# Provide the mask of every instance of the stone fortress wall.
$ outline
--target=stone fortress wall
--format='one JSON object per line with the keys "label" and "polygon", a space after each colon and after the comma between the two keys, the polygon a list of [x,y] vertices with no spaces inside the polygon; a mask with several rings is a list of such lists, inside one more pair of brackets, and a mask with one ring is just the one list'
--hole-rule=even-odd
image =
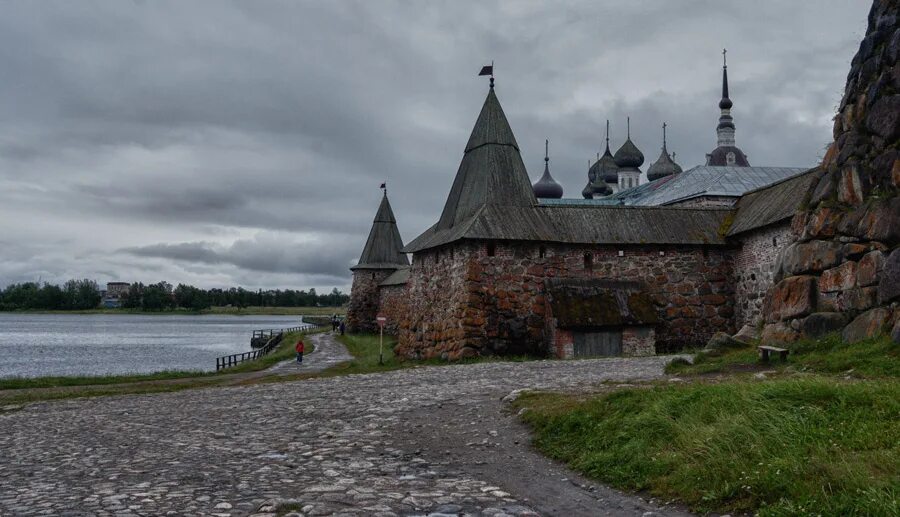
{"label": "stone fortress wall", "polygon": [[[500,241],[496,242],[469,242],[446,249],[417,253],[412,267],[404,319],[400,325],[400,354],[410,357],[443,357],[453,359],[466,356],[497,354],[553,354],[546,324],[548,307],[543,280],[550,278],[628,279],[640,282],[654,301],[660,322],[656,331],[656,351],[703,345],[717,331],[734,331],[733,289],[731,281],[733,262],[731,250],[723,248],[705,249],[699,246],[578,246]],[[488,246],[493,248],[493,256],[489,255]]]}
{"label": "stone fortress wall", "polygon": [[746,325],[754,326],[758,324],[764,296],[772,285],[778,257],[783,249],[795,239],[788,224],[777,224],[744,233],[740,237],[739,246],[735,252],[733,273],[735,326],[739,329]]}
{"label": "stone fortress wall", "polygon": [[394,270],[385,269],[362,269],[354,271],[351,291],[351,296],[348,309],[346,322],[347,330],[352,333],[377,332],[376,316],[380,308],[380,291],[379,284],[387,278]]}

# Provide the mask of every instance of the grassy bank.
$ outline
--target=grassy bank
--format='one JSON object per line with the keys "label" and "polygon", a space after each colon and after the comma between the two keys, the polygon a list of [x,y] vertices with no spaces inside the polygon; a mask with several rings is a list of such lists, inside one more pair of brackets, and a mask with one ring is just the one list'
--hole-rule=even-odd
{"label": "grassy bank", "polygon": [[395,355],[393,349],[397,342],[396,337],[384,336],[383,357],[383,364],[379,364],[379,335],[359,334],[349,335],[337,336],[336,339],[345,345],[349,353],[353,356],[353,360],[330,368],[323,373],[327,375],[333,375],[376,372],[393,370],[413,365],[399,360]]}
{"label": "grassy bank", "polygon": [[346,314],[346,309],[342,307],[260,307],[252,306],[243,308],[233,307],[211,307],[207,309],[196,311],[180,308],[162,311],[146,311],[139,309],[117,308],[118,309],[101,308],[86,310],[68,310],[62,311],[40,310],[6,311],[16,313],[41,314],[97,314],[120,315],[136,314],[151,315],[202,315],[206,314],[251,316],[256,315],[300,315],[329,316],[333,314],[342,315]]}
{"label": "grassy bank", "polygon": [[809,371],[833,374],[849,372],[853,377],[874,378],[886,376],[900,378],[900,346],[892,342],[887,335],[852,344],[843,343],[839,334],[833,334],[819,340],[806,340],[793,344],[787,360],[783,362],[778,359],[773,359],[767,364],[759,362],[757,350],[755,346],[725,352],[720,355],[700,353],[695,356],[692,364],[682,361],[675,361],[668,366],[667,373],[683,375],[719,373],[733,373],[753,370],[762,367],[785,372],[798,372]]}
{"label": "grassy bank", "polygon": [[900,382],[896,379],[849,382],[823,376],[811,376],[762,382],[740,381],[627,389],[589,398],[555,394],[525,394],[516,404],[527,409],[523,417],[534,429],[536,446],[550,456],[563,461],[580,472],[621,489],[647,491],[659,497],[682,501],[697,511],[758,512],[763,515],[900,515]]}

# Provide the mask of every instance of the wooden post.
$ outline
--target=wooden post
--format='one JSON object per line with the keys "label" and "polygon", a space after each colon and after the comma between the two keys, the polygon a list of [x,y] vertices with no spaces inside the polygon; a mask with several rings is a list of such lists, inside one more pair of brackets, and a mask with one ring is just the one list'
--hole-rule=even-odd
{"label": "wooden post", "polygon": [[379,365],[383,365],[383,330],[384,326],[380,324],[380,330],[379,361]]}

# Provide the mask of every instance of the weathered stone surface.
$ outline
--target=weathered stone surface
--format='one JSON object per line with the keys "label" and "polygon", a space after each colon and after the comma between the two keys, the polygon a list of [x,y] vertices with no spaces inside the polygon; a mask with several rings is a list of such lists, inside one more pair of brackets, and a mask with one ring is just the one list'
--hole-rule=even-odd
{"label": "weathered stone surface", "polygon": [[827,334],[841,330],[847,323],[847,318],[844,314],[835,312],[821,312],[811,314],[802,321],[801,330],[803,337],[808,338],[818,338]]}
{"label": "weathered stone surface", "polygon": [[[835,198],[837,189],[837,169],[830,169],[821,177],[812,192],[810,196],[809,202],[811,206],[817,206],[823,201]],[[832,145],[829,149],[829,154],[825,157],[833,159],[836,154],[836,146]],[[823,163],[823,167],[827,167],[828,163]]]}
{"label": "weathered stone surface", "polygon": [[832,237],[836,234],[838,223],[843,213],[836,209],[825,207],[820,207],[813,212],[809,218],[802,237],[802,240],[818,239]]}
{"label": "weathered stone surface", "polygon": [[843,245],[842,250],[842,255],[845,260],[857,260],[870,250],[868,245],[852,242]]}
{"label": "weathered stone surface", "polygon": [[[893,162],[893,165],[891,171],[891,175],[892,185],[897,188],[900,188],[900,159],[898,159]],[[898,31],[898,35],[900,35],[900,31]]]}
{"label": "weathered stone surface", "polygon": [[848,343],[854,343],[879,334],[884,331],[884,326],[891,314],[890,309],[880,308],[874,308],[858,316],[848,325],[844,329],[842,335],[844,341]]}
{"label": "weathered stone surface", "polygon": [[891,332],[891,337],[892,341],[896,344],[900,344],[900,319],[894,325]]}
{"label": "weathered stone surface", "polygon": [[869,111],[866,121],[866,128],[870,131],[877,134],[888,141],[892,141],[897,140],[900,135],[900,95],[885,95],[876,100]]}
{"label": "weathered stone surface", "polygon": [[878,289],[879,303],[885,304],[896,299],[900,298],[900,247],[892,252],[885,262],[881,272],[878,284]]}
{"label": "weathered stone surface", "polygon": [[733,336],[736,339],[745,343],[751,343],[760,337],[760,332],[756,325],[746,324],[740,329],[738,333]]}
{"label": "weathered stone surface", "polygon": [[808,242],[793,243],[786,248],[781,258],[781,271],[786,275],[796,275],[813,272],[823,271],[840,264],[842,244],[834,241],[813,240]]}
{"label": "weathered stone surface", "polygon": [[885,242],[900,242],[900,195],[892,198],[877,200],[871,203],[858,224],[856,235],[860,235],[866,239]]}
{"label": "weathered stone surface", "polygon": [[884,265],[885,259],[884,253],[879,250],[875,250],[868,253],[862,257],[858,264],[857,273],[857,285],[864,286],[876,285],[878,282],[878,276],[882,270]]}
{"label": "weathered stone surface", "polygon": [[841,171],[838,187],[838,200],[843,203],[854,205],[861,204],[865,197],[864,186],[860,177],[858,165],[852,163],[845,166]]}
{"label": "weathered stone surface", "polygon": [[785,345],[796,342],[800,337],[800,333],[790,327],[790,325],[783,322],[766,324],[761,334],[760,341],[762,344],[775,345]]}
{"label": "weathered stone surface", "polygon": [[857,267],[857,263],[849,260],[834,268],[824,271],[819,278],[818,285],[819,291],[825,293],[850,289],[856,286]]}
{"label": "weathered stone surface", "polygon": [[772,323],[783,320],[805,316],[815,310],[817,295],[817,282],[814,276],[793,276],[785,279],[778,283],[767,293],[764,303],[764,312],[767,316],[767,322]]}
{"label": "weathered stone surface", "polygon": [[705,348],[707,350],[719,350],[743,348],[747,346],[746,342],[734,338],[723,332],[716,332],[708,342]]}

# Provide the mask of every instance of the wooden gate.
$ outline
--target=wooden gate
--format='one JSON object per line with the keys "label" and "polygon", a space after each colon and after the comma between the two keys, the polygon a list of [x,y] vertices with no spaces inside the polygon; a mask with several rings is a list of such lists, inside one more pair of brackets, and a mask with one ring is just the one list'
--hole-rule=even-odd
{"label": "wooden gate", "polygon": [[585,332],[573,331],[573,347],[574,357],[619,356],[622,352],[622,334],[621,330],[607,330],[609,331]]}

